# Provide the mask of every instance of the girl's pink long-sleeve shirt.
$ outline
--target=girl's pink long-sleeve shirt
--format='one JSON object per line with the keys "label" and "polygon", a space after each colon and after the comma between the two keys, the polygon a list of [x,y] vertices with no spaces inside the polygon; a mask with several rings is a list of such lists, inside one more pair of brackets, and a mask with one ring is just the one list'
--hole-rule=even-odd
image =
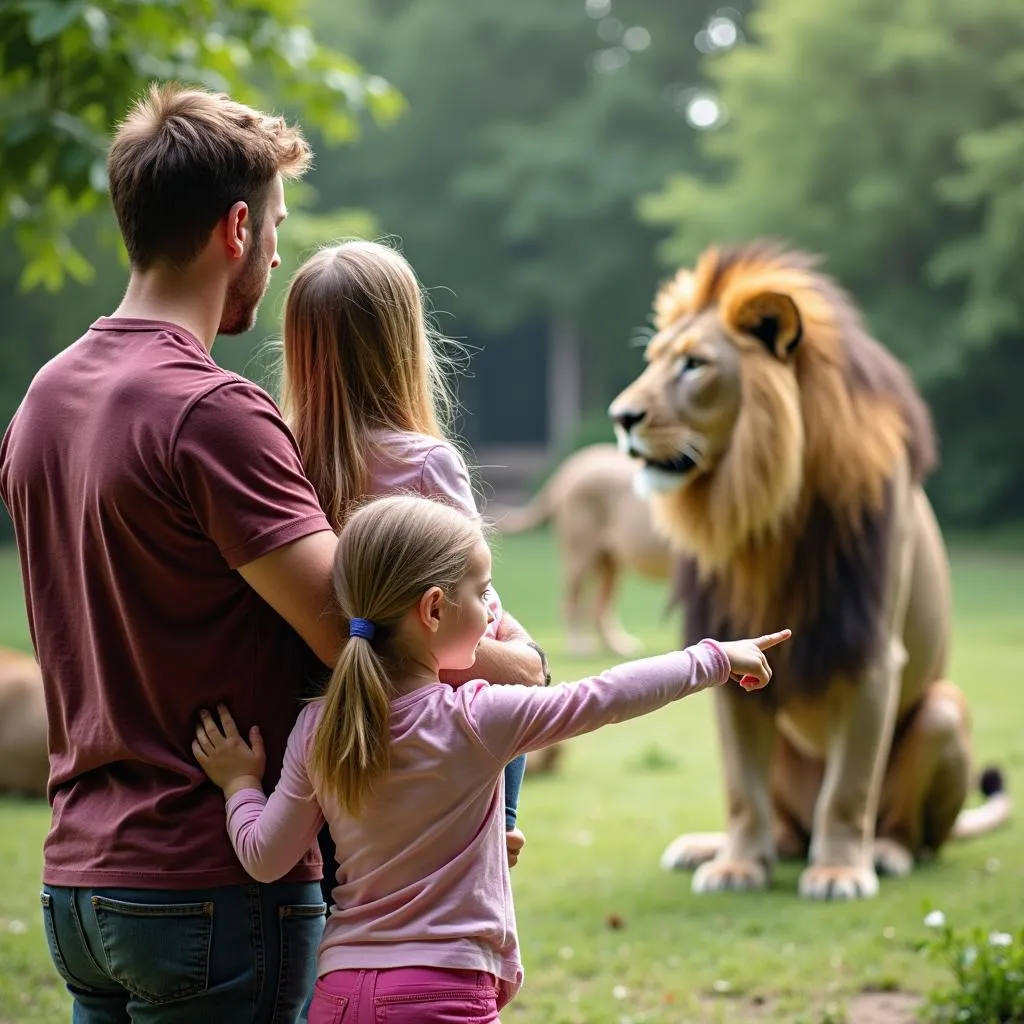
{"label": "girl's pink long-sleeve shirt", "polygon": [[269,882],[285,874],[309,848],[325,818],[336,846],[339,865],[332,909],[319,952],[318,975],[341,969],[435,966],[487,971],[498,977],[509,999],[518,991],[522,975],[506,850],[502,774],[505,765],[519,754],[648,713],[675,700],[728,680],[729,662],[719,643],[706,639],[692,648],[621,665],[594,677],[549,688],[469,682],[456,689],[438,681],[391,701],[391,769],[357,819],[320,797],[308,771],[308,758],[322,705],[319,701],[304,708],[290,735],[280,781],[268,800],[260,790],[241,790],[227,801],[227,830],[240,861],[255,880]]}

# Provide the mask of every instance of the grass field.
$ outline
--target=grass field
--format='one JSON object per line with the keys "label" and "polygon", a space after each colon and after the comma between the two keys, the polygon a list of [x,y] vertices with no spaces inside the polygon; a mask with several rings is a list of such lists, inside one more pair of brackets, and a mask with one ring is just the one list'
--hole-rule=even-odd
{"label": "grass field", "polygon": [[[928,909],[941,908],[951,924],[1010,931],[1024,922],[1024,825],[1020,820],[993,836],[947,847],[939,861],[907,879],[883,882],[878,899],[849,905],[812,905],[796,898],[797,865],[782,866],[767,894],[693,896],[688,874],[666,874],[657,865],[663,846],[680,831],[720,828],[724,815],[711,698],[701,694],[655,715],[572,741],[556,777],[527,779],[519,813],[529,844],[513,876],[527,979],[521,995],[501,1016],[513,1024],[664,1024],[688,1021],[894,1021],[865,1010],[863,992],[924,993],[946,975],[914,950]],[[1006,770],[1015,793],[1024,793],[1024,700],[1020,669],[1024,656],[1024,551],[958,544],[954,549],[956,624],[952,677],[965,689],[972,704],[978,760],[999,762]],[[39,851],[49,815],[41,804],[0,801],[0,1022],[68,1020],[68,1004],[46,955],[38,909]],[[551,652],[556,676],[571,679],[602,668],[609,658],[575,659],[565,656],[558,614],[558,563],[548,534],[504,540],[497,551],[495,577],[504,602]],[[624,620],[655,652],[673,646],[679,624],[661,617],[662,589],[633,580],[621,600]],[[26,645],[15,559],[0,551],[0,644]]]}

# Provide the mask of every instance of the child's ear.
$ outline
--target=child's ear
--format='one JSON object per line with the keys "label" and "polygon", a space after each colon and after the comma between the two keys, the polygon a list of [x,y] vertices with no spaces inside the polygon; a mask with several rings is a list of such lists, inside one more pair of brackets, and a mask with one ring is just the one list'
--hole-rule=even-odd
{"label": "child's ear", "polygon": [[445,601],[445,596],[443,591],[440,587],[434,586],[425,591],[421,597],[417,607],[420,620],[423,625],[432,632],[437,632],[441,624]]}

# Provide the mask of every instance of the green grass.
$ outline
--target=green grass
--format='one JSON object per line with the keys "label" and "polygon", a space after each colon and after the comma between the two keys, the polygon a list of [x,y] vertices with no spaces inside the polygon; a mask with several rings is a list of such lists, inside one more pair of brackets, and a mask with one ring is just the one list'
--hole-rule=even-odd
{"label": "green grass", "polygon": [[[649,717],[600,731],[569,744],[556,777],[527,779],[519,814],[529,843],[513,878],[527,979],[521,995],[501,1016],[512,1024],[602,1024],[761,1020],[808,1021],[839,1018],[854,995],[868,988],[924,993],[942,977],[941,969],[914,951],[926,910],[938,906],[952,924],[1013,931],[1024,917],[1024,825],[1019,821],[989,837],[947,847],[938,861],[903,880],[884,881],[876,900],[846,905],[820,905],[800,901],[795,894],[798,866],[782,866],[769,893],[693,896],[688,873],[662,873],[657,861],[665,844],[681,831],[719,828],[725,820],[711,698],[700,694]],[[1024,794],[1024,702],[1019,667],[1024,657],[1024,550],[1003,551],[959,542],[954,550],[956,624],[952,677],[966,690],[973,710],[977,758],[1005,766],[1014,792]],[[67,1020],[67,1003],[46,954],[38,910],[39,852],[49,817],[44,806],[6,801],[0,809],[0,1022]],[[495,578],[505,603],[551,653],[556,677],[573,679],[608,665],[608,657],[575,659],[566,655],[560,631],[558,562],[548,534],[503,539],[496,555]],[[631,579],[620,602],[626,626],[644,639],[650,652],[674,646],[679,623],[661,616],[665,593],[658,587]],[[25,644],[15,561],[0,554],[0,606],[7,611],[0,633],[4,643]],[[25,922],[24,933],[11,933],[11,921]]]}

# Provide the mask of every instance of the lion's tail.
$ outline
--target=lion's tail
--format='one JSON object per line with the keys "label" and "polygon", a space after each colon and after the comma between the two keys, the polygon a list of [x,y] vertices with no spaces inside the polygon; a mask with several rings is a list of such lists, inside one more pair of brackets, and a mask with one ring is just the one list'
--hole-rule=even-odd
{"label": "lion's tail", "polygon": [[493,516],[495,527],[500,534],[518,534],[538,528],[549,520],[552,514],[551,487],[547,483],[527,505],[520,508],[505,510],[500,514]]}
{"label": "lion's tail", "polygon": [[957,818],[952,831],[952,837],[962,839],[981,835],[991,831],[1008,821],[1012,808],[1012,801],[1006,789],[1005,780],[1001,771],[993,767],[989,767],[982,773],[979,785],[985,801],[977,807],[962,810]]}

